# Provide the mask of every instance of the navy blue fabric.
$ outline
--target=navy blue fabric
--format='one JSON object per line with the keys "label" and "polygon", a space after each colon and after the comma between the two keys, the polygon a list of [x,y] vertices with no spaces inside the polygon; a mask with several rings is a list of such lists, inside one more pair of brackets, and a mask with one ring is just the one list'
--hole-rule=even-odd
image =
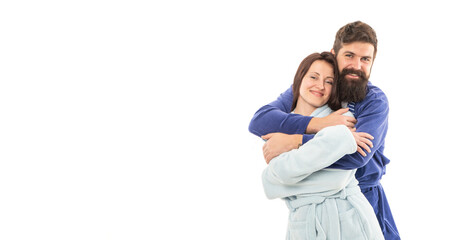
{"label": "navy blue fabric", "polygon": [[374,209],[376,215],[380,226],[386,240],[399,240],[401,239],[394,221],[392,213],[389,205],[384,191],[380,182],[378,185],[373,187],[361,188],[361,190],[365,196],[371,204]]}
{"label": "navy blue fabric", "polygon": [[[373,147],[366,157],[357,152],[343,157],[329,167],[330,168],[343,169],[348,170],[357,168],[356,177],[359,182],[360,189],[377,188],[378,190],[380,185],[380,180],[386,171],[386,165],[391,161],[383,154],[385,145],[385,138],[388,128],[388,120],[389,106],[387,98],[383,91],[369,82],[367,95],[363,101],[354,103],[349,103],[348,106],[358,121],[356,125],[357,132],[366,132],[370,134],[375,138],[372,141]],[[274,132],[281,132],[289,134],[303,134],[303,141],[304,143],[313,138],[314,135],[304,134],[312,117],[295,114],[290,114],[291,107],[293,100],[292,88],[290,87],[273,102],[260,108],[255,114],[250,123],[249,127],[249,131],[258,136]],[[376,194],[368,194],[366,197],[372,205],[377,214],[380,223],[386,240],[395,239],[400,239],[387,201],[383,190],[381,187]]]}

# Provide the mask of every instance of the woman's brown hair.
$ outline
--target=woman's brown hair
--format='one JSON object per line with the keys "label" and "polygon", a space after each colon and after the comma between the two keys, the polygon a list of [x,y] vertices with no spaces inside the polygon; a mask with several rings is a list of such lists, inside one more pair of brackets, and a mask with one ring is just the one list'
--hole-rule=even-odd
{"label": "woman's brown hair", "polygon": [[333,54],[327,51],[320,53],[315,53],[311,54],[304,59],[300,64],[295,75],[294,80],[292,87],[293,93],[293,101],[291,111],[295,109],[298,99],[300,95],[300,87],[302,80],[306,74],[310,67],[315,61],[320,60],[326,61],[328,63],[333,67],[334,77],[333,85],[331,94],[329,99],[327,103],[332,110],[337,110],[341,108],[341,103],[337,95],[337,82],[339,73],[336,60]]}

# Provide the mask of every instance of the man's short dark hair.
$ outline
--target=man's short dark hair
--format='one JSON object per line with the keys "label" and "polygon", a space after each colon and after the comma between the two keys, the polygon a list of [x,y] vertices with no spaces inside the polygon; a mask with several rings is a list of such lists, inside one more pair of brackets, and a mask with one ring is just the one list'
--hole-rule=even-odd
{"label": "man's short dark hair", "polygon": [[333,49],[336,55],[340,52],[339,51],[343,46],[345,44],[356,42],[363,42],[372,44],[374,47],[374,60],[377,52],[377,38],[374,29],[367,24],[360,21],[355,22],[349,23],[344,26],[337,31],[336,37],[334,42]]}

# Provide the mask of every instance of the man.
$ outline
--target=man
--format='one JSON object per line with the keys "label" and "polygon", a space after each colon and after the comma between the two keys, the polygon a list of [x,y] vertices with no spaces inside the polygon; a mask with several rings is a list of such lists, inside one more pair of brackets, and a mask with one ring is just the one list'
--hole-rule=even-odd
{"label": "man", "polygon": [[384,93],[377,87],[373,85],[368,81],[377,50],[377,40],[375,31],[367,24],[357,21],[346,25],[339,29],[331,52],[335,54],[340,74],[338,81],[339,102],[348,102],[349,109],[354,115],[356,119],[341,115],[347,110],[341,109],[324,118],[315,118],[293,114],[289,114],[293,99],[292,89],[290,88],[279,96],[277,100],[263,107],[256,112],[250,123],[249,131],[268,140],[263,148],[264,155],[267,162],[281,153],[297,148],[302,144],[313,138],[315,133],[328,126],[343,124],[360,132],[365,132],[374,136],[372,148],[363,147],[369,153],[367,154],[359,147],[356,153],[345,156],[327,168],[347,169],[357,169],[356,176],[363,193],[373,207],[386,240],[400,239],[394,220],[383,189],[379,181],[385,173],[386,165],[391,161],[383,155],[384,147],[384,141],[388,126],[388,101]]}

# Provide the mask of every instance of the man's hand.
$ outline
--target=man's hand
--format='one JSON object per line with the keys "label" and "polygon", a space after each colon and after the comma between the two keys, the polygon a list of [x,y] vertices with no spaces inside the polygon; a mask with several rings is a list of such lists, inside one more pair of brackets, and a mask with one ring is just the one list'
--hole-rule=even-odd
{"label": "man's hand", "polygon": [[364,156],[365,158],[366,154],[363,149],[365,149],[368,153],[372,153],[371,152],[370,148],[373,148],[373,143],[369,140],[373,140],[374,138],[373,136],[367,133],[363,132],[355,132],[355,129],[351,130],[351,131],[356,141],[358,148],[357,146],[357,151],[363,156]]}
{"label": "man's hand", "polygon": [[272,133],[262,136],[263,140],[267,140],[263,147],[263,153],[266,163],[269,163],[275,157],[282,153],[298,148],[302,144],[302,140],[303,136],[300,134],[295,134],[291,135],[282,133]]}
{"label": "man's hand", "polygon": [[308,125],[306,130],[306,134],[315,134],[325,127],[340,125],[346,125],[348,128],[353,129],[357,121],[354,117],[347,116],[341,115],[345,113],[350,109],[346,108],[344,108],[336,111],[325,117],[321,118],[312,118]]}

